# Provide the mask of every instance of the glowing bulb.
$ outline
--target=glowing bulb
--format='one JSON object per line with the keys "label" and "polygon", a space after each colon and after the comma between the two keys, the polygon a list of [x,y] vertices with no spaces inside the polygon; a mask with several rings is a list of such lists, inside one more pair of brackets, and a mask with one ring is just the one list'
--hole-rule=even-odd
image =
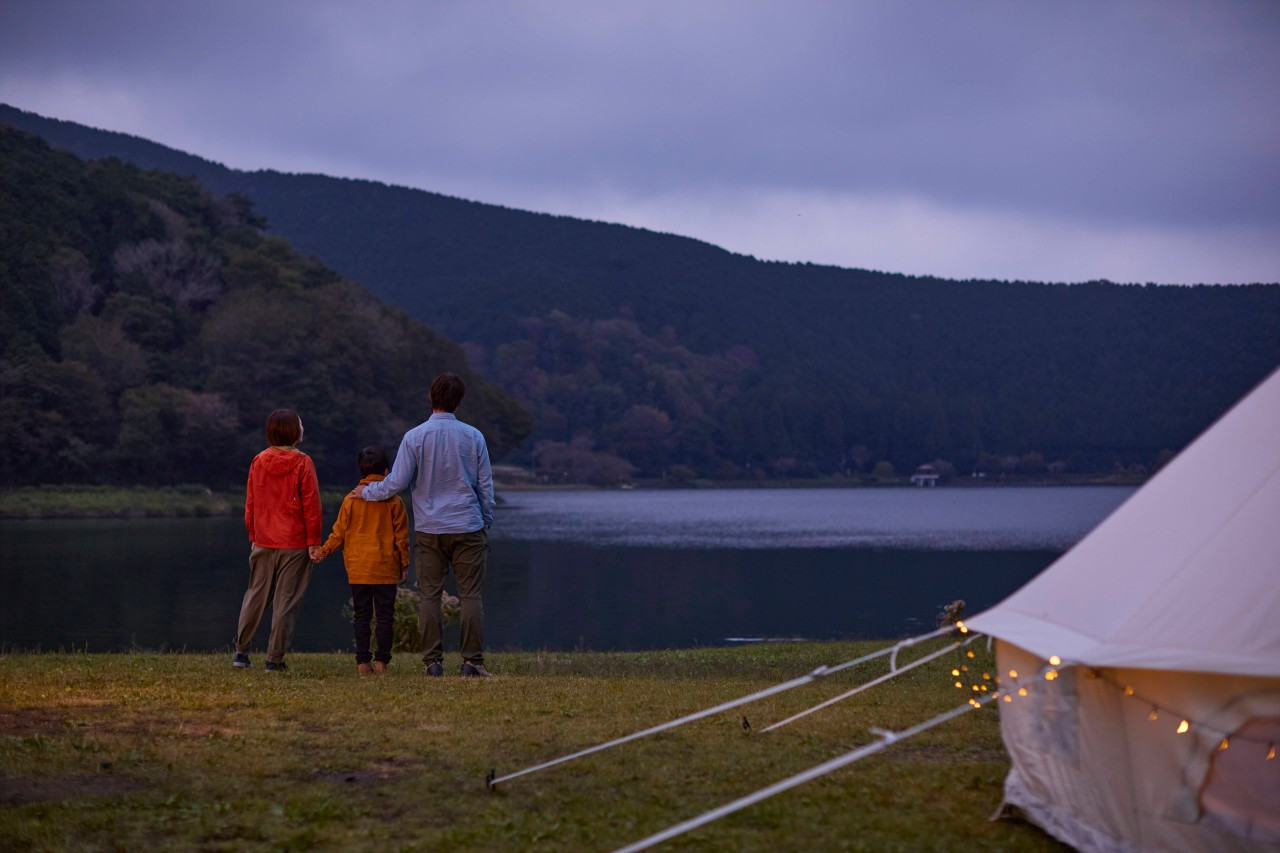
{"label": "glowing bulb", "polygon": [[1272,760],[1276,757],[1276,752],[1274,744],[1271,744],[1267,755],[1265,760]]}
{"label": "glowing bulb", "polygon": [[1181,734],[1189,731],[1190,726],[1188,721],[1184,719],[1180,723],[1177,729],[1177,733]]}
{"label": "glowing bulb", "polygon": [[958,620],[956,623],[957,628],[959,629],[961,633],[968,633],[969,629],[964,624],[962,620]]}
{"label": "glowing bulb", "polygon": [[955,683],[955,687],[958,688],[962,688],[963,686],[962,682],[958,681],[956,682]]}
{"label": "glowing bulb", "polygon": [[1228,749],[1229,745],[1228,738],[1224,737],[1220,744],[1218,748],[1220,751]]}
{"label": "glowing bulb", "polygon": [[1158,714],[1157,710],[1154,706],[1150,712],[1148,716],[1148,721],[1154,721],[1158,719]]}
{"label": "glowing bulb", "polygon": [[1009,694],[1005,694],[1002,696],[1002,700],[1007,703],[1012,702],[1011,697]]}
{"label": "glowing bulb", "polygon": [[968,669],[967,665],[961,665],[961,670],[968,673]]}
{"label": "glowing bulb", "polygon": [[979,686],[975,684],[976,685],[972,685],[972,690],[975,692],[979,691]]}
{"label": "glowing bulb", "polygon": [[983,676],[983,679],[988,681],[991,680],[991,676],[987,673],[983,673],[982,678]]}
{"label": "glowing bulb", "polygon": [[1019,697],[1024,697],[1028,695],[1028,692],[1026,688],[1019,688],[1018,693]]}
{"label": "glowing bulb", "polygon": [[966,652],[966,656],[971,659],[975,657],[975,653],[971,650]]}
{"label": "glowing bulb", "polygon": [[1018,678],[1018,674],[1016,670],[1010,669],[1009,674],[1010,678],[1016,679]]}
{"label": "glowing bulb", "polygon": [[951,670],[951,675],[958,675],[960,674],[960,670],[956,669]]}
{"label": "glowing bulb", "polygon": [[1054,655],[1049,657],[1049,663],[1054,666],[1060,666],[1061,660],[1058,656]]}
{"label": "glowing bulb", "polygon": [[1058,676],[1058,672],[1054,670],[1050,670],[1045,673],[1044,677],[1046,681],[1051,681],[1055,680]]}
{"label": "glowing bulb", "polygon": [[1131,686],[1126,686],[1124,689],[1124,696],[1131,696],[1135,693]]}

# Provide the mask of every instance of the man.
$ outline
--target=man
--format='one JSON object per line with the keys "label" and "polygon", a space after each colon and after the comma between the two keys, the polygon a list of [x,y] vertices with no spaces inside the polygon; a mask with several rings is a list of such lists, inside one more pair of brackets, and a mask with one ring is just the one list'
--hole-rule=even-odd
{"label": "man", "polygon": [[351,494],[369,501],[382,501],[410,488],[415,528],[415,552],[420,599],[419,624],[423,639],[423,659],[427,676],[443,676],[442,616],[441,593],[446,573],[452,566],[460,597],[461,676],[468,677],[489,677],[483,658],[483,608],[481,595],[488,554],[487,532],[493,520],[494,498],[491,466],[484,437],[478,430],[457,420],[454,413],[465,395],[465,384],[456,374],[441,373],[430,386],[431,417],[405,434],[389,475],[379,482],[362,483]]}

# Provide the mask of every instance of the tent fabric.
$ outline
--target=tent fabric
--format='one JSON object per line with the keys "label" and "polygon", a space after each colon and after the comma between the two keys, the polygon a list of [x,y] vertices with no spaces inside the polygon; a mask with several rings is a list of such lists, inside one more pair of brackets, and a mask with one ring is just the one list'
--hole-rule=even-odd
{"label": "tent fabric", "polygon": [[[1267,760],[1266,734],[1280,727],[1280,374],[1277,370],[1059,560],[1004,601],[967,622],[971,629],[994,637],[1001,682],[1001,733],[1011,760],[1004,798],[1052,835],[1083,851],[1274,851],[1280,847],[1280,759]],[[1039,677],[1054,655],[1056,679]]]}
{"label": "tent fabric", "polygon": [[1277,370],[1059,560],[1003,602],[967,621],[971,629],[1012,642],[1041,656],[1089,665],[1280,677],[1280,374]]}

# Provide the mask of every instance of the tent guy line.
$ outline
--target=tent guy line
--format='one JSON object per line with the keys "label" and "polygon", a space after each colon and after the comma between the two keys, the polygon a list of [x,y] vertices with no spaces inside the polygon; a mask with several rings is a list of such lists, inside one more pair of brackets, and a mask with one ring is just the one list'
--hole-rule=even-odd
{"label": "tent guy line", "polygon": [[980,635],[971,635],[962,643],[956,643],[938,650],[899,668],[894,668],[889,672],[869,682],[865,683],[769,726],[763,729],[762,732],[769,732],[844,700],[887,681],[900,674],[923,665],[972,643]]}
{"label": "tent guy line", "polygon": [[619,849],[614,853],[633,853],[653,846],[740,810],[773,796],[839,769],[876,753],[896,743],[981,707],[997,698],[998,693],[988,693],[923,722],[899,732],[878,728],[869,730],[880,739],[859,747],[849,752],[734,801]]}
{"label": "tent guy line", "polygon": [[[898,667],[896,661],[898,651],[955,632],[968,633],[961,621],[928,633],[903,640],[891,646],[834,666],[820,666],[807,674],[765,689],[665,723],[557,758],[501,776],[495,776],[495,771],[491,769],[485,780],[489,791],[494,793],[498,784],[664,731],[810,683],[838,672],[891,654],[891,676],[906,671],[907,667]],[[956,642],[947,647],[946,651],[954,650],[963,644]]]}

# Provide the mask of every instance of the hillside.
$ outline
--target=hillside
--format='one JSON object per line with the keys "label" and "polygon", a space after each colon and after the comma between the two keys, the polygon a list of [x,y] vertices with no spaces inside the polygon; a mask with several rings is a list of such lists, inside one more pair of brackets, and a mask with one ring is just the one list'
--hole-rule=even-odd
{"label": "hillside", "polygon": [[296,407],[307,426],[304,447],[314,458],[323,482],[341,484],[358,478],[353,460],[360,447],[375,442],[395,447],[403,430],[430,412],[425,393],[434,373],[451,368],[467,377],[471,388],[460,415],[484,429],[497,455],[521,443],[528,429],[527,414],[508,396],[471,373],[463,349],[275,237],[261,234],[260,220],[242,197],[216,197],[194,181],[110,160],[87,163],[19,130],[0,126],[0,477],[6,485],[51,482],[241,485],[249,460],[262,446],[262,422],[273,407]]}
{"label": "hillside", "polygon": [[1041,468],[1047,463],[1078,472],[1147,465],[1183,445],[1280,363],[1280,285],[1174,287],[945,280],[810,265],[763,262],[686,238],[621,226],[526,212],[372,182],[270,172],[240,172],[140,139],[45,119],[4,106],[0,117],[85,157],[115,156],[143,166],[194,175],[217,193],[242,193],[280,236],[465,346],[475,367],[511,393],[533,414],[532,434],[519,456],[570,478],[607,467],[606,481],[628,463],[654,476],[671,469],[724,478],[866,473],[879,460],[904,468],[940,459],[961,469]]}

